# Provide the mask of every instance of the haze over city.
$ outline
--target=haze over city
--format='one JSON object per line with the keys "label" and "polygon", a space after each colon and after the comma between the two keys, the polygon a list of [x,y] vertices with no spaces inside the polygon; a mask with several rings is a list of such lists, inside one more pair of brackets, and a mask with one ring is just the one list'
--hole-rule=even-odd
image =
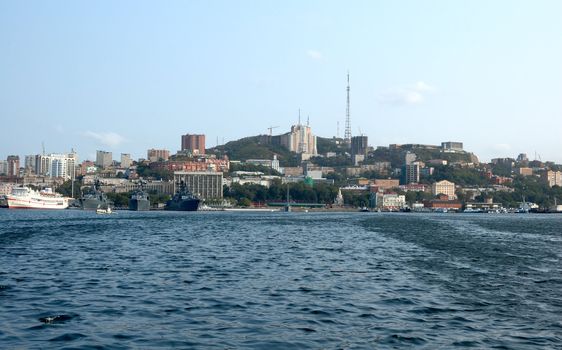
{"label": "haze over city", "polygon": [[96,150],[130,153],[136,158],[145,156],[147,148],[179,149],[182,133],[206,133],[208,147],[252,135],[267,134],[269,126],[279,126],[273,133],[286,132],[297,120],[299,108],[317,136],[330,137],[344,133],[346,73],[350,71],[352,135],[365,134],[373,147],[393,143],[437,143],[450,140],[459,141],[484,160],[496,157],[515,157],[518,153],[539,154],[543,160],[562,162],[560,131],[562,127],[562,24],[559,19],[562,8],[560,1],[398,1],[378,2],[292,1],[277,3],[251,1],[153,2],[126,1],[68,2],[0,2],[0,110],[2,129],[0,157],[40,153],[44,141],[47,152],[68,152],[73,147],[83,159],[94,159]]}

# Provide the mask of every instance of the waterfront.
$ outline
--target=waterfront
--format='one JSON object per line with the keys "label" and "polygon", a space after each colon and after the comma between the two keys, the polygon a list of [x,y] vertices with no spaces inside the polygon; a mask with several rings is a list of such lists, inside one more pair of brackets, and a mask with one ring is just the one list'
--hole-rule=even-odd
{"label": "waterfront", "polygon": [[0,214],[0,345],[4,348],[76,348],[94,346],[117,348],[354,348],[448,348],[452,347],[499,348],[559,348],[562,344],[562,232],[562,215],[508,215],[353,213],[121,212],[105,217],[82,211],[22,211],[1,209]]}

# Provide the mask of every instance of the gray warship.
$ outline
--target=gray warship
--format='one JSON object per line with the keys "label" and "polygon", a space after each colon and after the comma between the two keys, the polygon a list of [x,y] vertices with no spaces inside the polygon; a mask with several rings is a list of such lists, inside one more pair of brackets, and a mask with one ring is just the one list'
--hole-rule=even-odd
{"label": "gray warship", "polygon": [[83,195],[80,199],[80,205],[83,210],[90,210],[105,209],[112,208],[113,204],[101,190],[100,187],[100,182],[96,179],[92,187],[91,192]]}
{"label": "gray warship", "polygon": [[145,181],[139,181],[137,190],[134,192],[129,200],[129,210],[134,211],[146,211],[150,210],[150,199],[148,193],[144,191],[144,187]]}

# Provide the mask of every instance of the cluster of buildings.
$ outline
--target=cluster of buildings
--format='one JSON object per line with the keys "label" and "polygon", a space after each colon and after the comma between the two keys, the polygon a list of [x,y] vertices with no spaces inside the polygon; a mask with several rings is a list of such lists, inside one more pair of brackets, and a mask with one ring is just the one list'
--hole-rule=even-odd
{"label": "cluster of buildings", "polygon": [[[353,165],[338,169],[313,164],[313,157],[334,157],[337,153],[331,152],[319,155],[317,145],[317,139],[308,123],[302,124],[299,117],[298,123],[291,126],[290,131],[279,135],[262,135],[260,141],[281,146],[299,155],[302,162],[298,167],[281,167],[276,155],[269,159],[230,160],[227,156],[221,157],[206,153],[205,134],[181,134],[181,148],[174,154],[165,149],[148,149],[145,157],[134,161],[129,153],[121,153],[119,161],[114,160],[113,152],[97,150],[95,160],[86,160],[79,163],[77,152],[27,155],[21,165],[19,156],[10,154],[5,161],[0,161],[0,191],[7,191],[6,183],[12,182],[48,186],[56,186],[67,180],[82,176],[84,185],[90,185],[96,180],[101,181],[103,191],[126,192],[136,189],[136,181],[148,168],[152,174],[173,173],[173,179],[155,179],[147,183],[146,188],[157,193],[174,194],[177,183],[184,182],[190,191],[207,200],[223,198],[223,185],[242,184],[257,184],[269,187],[273,181],[292,182],[301,181],[334,183],[329,174],[342,171],[349,178],[358,178],[355,185],[340,188],[344,191],[369,192],[371,206],[384,210],[394,211],[406,207],[406,192],[420,192],[432,195],[416,205],[426,208],[460,209],[461,205],[457,197],[457,192],[484,194],[487,189],[460,188],[448,180],[437,181],[429,185],[423,179],[432,176],[436,166],[452,165],[442,159],[419,160],[414,150],[438,151],[442,154],[460,154],[469,155],[470,161],[455,165],[472,166],[479,163],[477,157],[465,151],[461,142],[446,141],[440,145],[390,144],[388,150],[403,155],[402,167],[397,168],[389,161],[366,161],[373,149],[369,146],[367,136],[359,135],[345,140]],[[525,154],[520,154],[517,159],[505,158],[492,159],[492,164],[504,167],[517,176],[539,176],[550,186],[562,186],[562,172],[552,170],[539,162],[529,162]],[[261,172],[238,171],[225,178],[232,164],[239,163],[263,166],[274,170],[281,175],[266,175]],[[507,186],[513,181],[512,177],[494,175],[489,168],[484,175],[496,189],[511,190]],[[366,179],[360,177],[367,172],[376,172],[378,179]],[[139,175],[142,166],[143,172]]]}

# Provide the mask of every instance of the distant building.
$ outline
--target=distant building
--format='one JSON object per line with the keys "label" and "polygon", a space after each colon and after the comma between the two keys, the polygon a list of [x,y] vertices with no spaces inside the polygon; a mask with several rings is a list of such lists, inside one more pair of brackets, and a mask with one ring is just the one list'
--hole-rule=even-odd
{"label": "distant building", "polygon": [[247,159],[244,163],[249,164],[267,167],[279,172],[280,170],[280,166],[278,158],[277,160],[277,155],[273,155],[273,159],[272,160],[266,159]]}
{"label": "distant building", "polygon": [[95,164],[101,168],[105,168],[111,166],[113,161],[112,154],[112,152],[108,152],[99,150],[97,150],[96,155],[96,159]]}
{"label": "distant building", "polygon": [[168,160],[170,156],[170,152],[169,150],[161,149],[149,149],[147,152],[147,159],[151,162],[166,161]]}
{"label": "distant building", "polygon": [[404,157],[404,163],[405,165],[409,165],[413,163],[417,158],[416,154],[409,151],[407,151]]}
{"label": "distant building", "polygon": [[432,159],[427,162],[427,163],[432,165],[436,165],[445,166],[449,163],[448,162],[447,160],[439,159]]}
{"label": "distant building", "polygon": [[463,151],[463,143],[461,142],[455,142],[450,141],[446,142],[442,142],[441,144],[441,147],[444,152],[448,152]]}
{"label": "distant building", "polygon": [[8,172],[8,162],[5,160],[0,160],[0,175],[2,175],[7,176]]}
{"label": "distant building", "polygon": [[493,158],[495,159],[491,159],[491,163],[497,165],[501,165],[506,166],[513,167],[515,162],[515,159],[511,158]]}
{"label": "distant building", "polygon": [[181,140],[181,150],[190,150],[193,155],[205,155],[205,134],[185,134],[187,135],[182,135]]}
{"label": "distant building", "polygon": [[456,210],[460,210],[462,208],[462,204],[460,201],[452,200],[446,195],[443,194],[438,196],[440,198],[424,201],[424,207],[435,210],[438,209]]}
{"label": "distant building", "polygon": [[87,160],[85,161],[83,161],[80,166],[79,172],[81,175],[92,174],[96,173],[98,169],[97,168],[94,162]]}
{"label": "distant building", "polygon": [[549,171],[544,172],[541,177],[547,184],[550,187],[557,186],[561,186],[562,188],[562,171],[553,171],[549,170]]}
{"label": "distant building", "polygon": [[400,184],[399,185],[399,180],[395,179],[375,179],[372,185],[372,186],[376,186],[379,190],[388,190],[394,188],[398,188]]}
{"label": "distant building", "polygon": [[46,155],[35,155],[34,174],[42,176],[46,176],[50,178],[60,178],[67,180],[75,177],[75,171],[78,160],[78,155],[73,152],[66,154],[56,154],[54,153]]}
{"label": "distant building", "polygon": [[517,175],[526,176],[532,176],[533,174],[533,169],[528,167],[519,167],[521,168],[516,168],[515,172]]}
{"label": "distant building", "polygon": [[404,195],[399,195],[395,193],[383,193],[379,192],[375,194],[375,207],[387,211],[398,211],[406,206],[406,202]]}
{"label": "distant building", "polygon": [[15,177],[19,176],[20,160],[19,156],[17,155],[11,155],[7,157],[7,163],[8,167],[7,172],[7,176],[11,177]]}
{"label": "distant building", "polygon": [[432,184],[432,193],[435,197],[442,194],[448,196],[449,199],[454,199],[456,198],[455,189],[455,184],[452,182],[445,180],[441,180],[443,181],[439,181]]}
{"label": "distant building", "polygon": [[517,162],[522,163],[528,163],[529,160],[527,155],[528,154],[522,153],[520,154],[519,154],[516,160]]}
{"label": "distant building", "polygon": [[355,137],[351,137],[351,155],[365,155],[367,154],[368,146],[368,137],[366,136],[353,136]]}
{"label": "distant building", "polygon": [[291,151],[301,155],[302,160],[306,160],[313,156],[317,156],[317,137],[312,134],[311,127],[307,125],[303,125],[299,122],[297,125],[293,125],[290,132],[279,136],[280,138],[280,144],[285,147]]}
{"label": "distant building", "polygon": [[421,170],[421,164],[418,162],[412,162],[414,163],[404,165],[402,169],[402,172],[403,184],[419,183]]}
{"label": "distant building", "polygon": [[35,164],[36,156],[34,155],[26,155],[25,158],[24,168],[26,173],[33,172],[35,171]]}
{"label": "distant building", "polygon": [[181,172],[174,172],[174,180],[175,190],[177,190],[177,185],[182,181],[184,182],[188,190],[202,199],[223,199],[223,176],[222,172]]}
{"label": "distant building", "polygon": [[132,164],[132,159],[130,154],[121,153],[121,162],[120,160],[121,167],[125,168],[129,168]]}

